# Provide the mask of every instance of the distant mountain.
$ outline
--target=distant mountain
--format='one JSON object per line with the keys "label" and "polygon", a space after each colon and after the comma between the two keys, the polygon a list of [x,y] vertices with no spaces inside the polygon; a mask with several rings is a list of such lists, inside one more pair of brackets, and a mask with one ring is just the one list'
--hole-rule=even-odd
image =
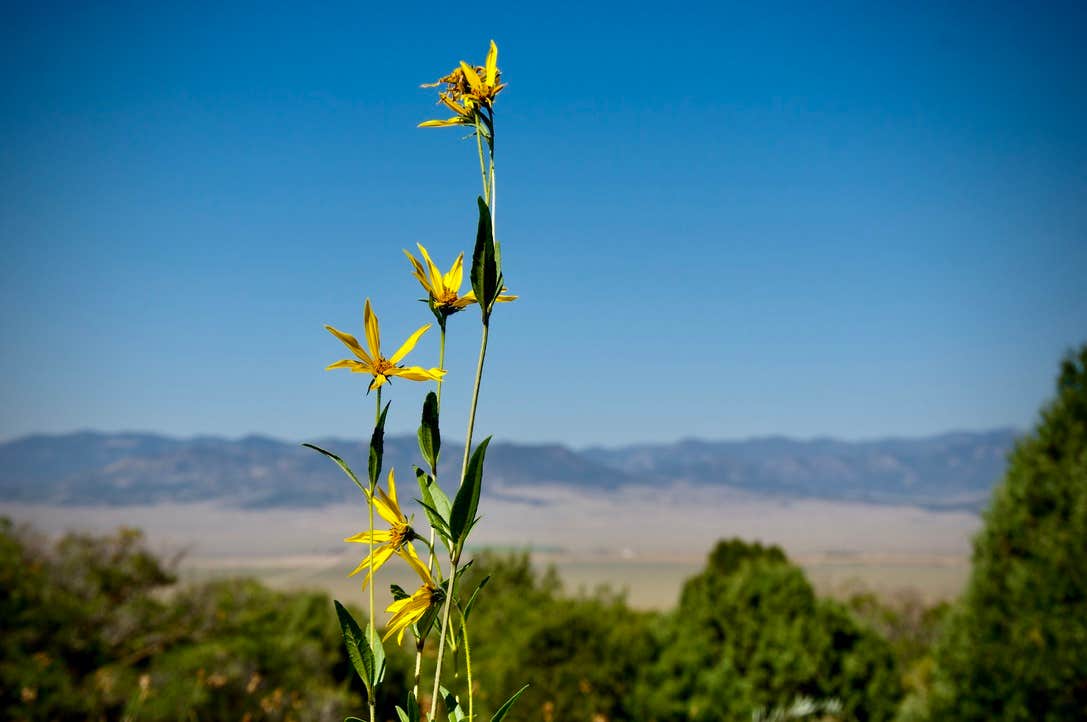
{"label": "distant mountain", "polygon": [[791,497],[807,497],[891,503],[906,503],[931,507],[980,508],[1003,473],[1007,456],[1017,436],[1014,430],[1002,429],[978,433],[956,432],[921,438],[849,442],[830,439],[803,441],[776,436],[737,441],[686,440],[671,444],[645,444],[616,448],[594,448],[583,451],[585,457],[634,475],[704,484],[724,484],[758,492]]}
{"label": "distant mountain", "polygon": [[[518,489],[547,483],[604,491],[629,485],[680,482],[702,485],[727,485],[760,494],[914,504],[932,507],[980,508],[1003,472],[1005,459],[1016,437],[1011,429],[979,433],[956,433],[925,438],[859,442],[826,440],[800,441],[778,437],[734,441],[689,441],[576,451],[558,444],[493,443],[487,458],[487,485],[492,494],[516,494]],[[245,507],[315,506],[357,498],[357,490],[330,461],[299,445],[256,435],[233,440],[214,437],[179,439],[150,434],[83,432],[59,435],[33,435],[0,444],[0,500],[74,505],[93,504],[124,505],[163,502],[219,501]],[[386,438],[386,469],[394,465],[402,482],[412,483],[411,464],[419,459],[414,437],[394,436]],[[366,468],[367,442],[327,439],[314,442],[342,456],[361,474]],[[445,440],[440,473],[449,480],[459,471],[460,442]]]}
{"label": "distant mountain", "polygon": [[[75,505],[93,504],[124,505],[169,501],[188,502],[217,500],[248,507],[314,506],[357,498],[358,490],[332,462],[308,448],[262,436],[248,436],[235,441],[211,436],[179,439],[150,434],[81,432],[61,435],[33,435],[0,444],[0,500]],[[492,491],[544,483],[588,485],[605,489],[640,482],[622,470],[603,465],[556,444],[493,443],[487,457],[487,480]],[[390,436],[385,439],[385,469],[396,467],[398,481],[410,489],[415,486],[412,464],[420,461],[413,436]],[[360,476],[365,476],[369,441],[325,439],[312,442],[344,458]],[[463,441],[444,440],[439,473],[448,480],[458,474]]]}

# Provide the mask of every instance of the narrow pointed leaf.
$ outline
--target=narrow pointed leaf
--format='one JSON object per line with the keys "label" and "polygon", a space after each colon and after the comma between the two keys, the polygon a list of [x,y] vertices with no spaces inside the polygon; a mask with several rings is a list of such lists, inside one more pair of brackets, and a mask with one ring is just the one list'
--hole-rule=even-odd
{"label": "narrow pointed leaf", "polygon": [[490,212],[487,204],[482,197],[477,197],[479,214],[476,242],[473,253],[472,267],[470,273],[472,287],[483,314],[484,321],[489,317],[493,299],[497,297],[499,288],[498,281],[500,273],[497,263],[494,240],[492,236],[492,225]]}
{"label": "narrow pointed leaf", "polygon": [[367,638],[372,640],[373,677],[372,684],[375,688],[380,685],[383,680],[386,668],[386,657],[381,636],[368,625],[367,630]]}
{"label": "narrow pointed leaf", "polygon": [[436,469],[439,455],[441,442],[439,424],[439,412],[436,394],[432,391],[426,395],[423,406],[420,426],[418,430],[418,438],[420,451],[424,459],[430,467],[432,472]]}
{"label": "narrow pointed leaf", "polygon": [[526,684],[506,701],[495,713],[491,718],[491,722],[501,722],[508,713],[514,704],[524,692],[528,689],[529,685]]}
{"label": "narrow pointed leaf", "polygon": [[484,577],[472,594],[469,600],[462,611],[465,623],[467,623],[480,591],[483,589],[490,580],[490,575]]}
{"label": "narrow pointed leaf", "polygon": [[339,602],[334,600],[335,607],[348,655],[356,672],[365,684],[368,694],[373,700],[373,682],[375,669],[372,651],[360,627],[345,607]]}
{"label": "narrow pointed leaf", "polygon": [[487,437],[474,451],[469,462],[465,475],[452,506],[449,525],[451,534],[457,547],[462,548],[469,529],[475,519],[480,497],[483,466],[486,453],[491,437]]}
{"label": "narrow pointed leaf", "polygon": [[342,458],[313,444],[305,443],[302,446],[312,449],[334,461],[345,473],[361,490],[366,491],[366,487],[363,486],[358,478]]}
{"label": "narrow pointed leaf", "polygon": [[383,447],[384,427],[387,414],[391,402],[387,402],[379,417],[372,434],[369,453],[369,460],[368,469],[371,488],[377,485],[381,471],[383,455]]}

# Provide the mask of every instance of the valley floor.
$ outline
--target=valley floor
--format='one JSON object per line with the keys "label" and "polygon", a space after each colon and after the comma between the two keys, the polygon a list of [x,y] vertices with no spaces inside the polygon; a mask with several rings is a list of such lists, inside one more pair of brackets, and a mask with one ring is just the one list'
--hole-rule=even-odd
{"label": "valley floor", "polygon": [[[507,489],[480,504],[484,518],[475,536],[479,545],[502,550],[530,550],[538,564],[554,563],[568,591],[591,590],[602,583],[625,591],[634,607],[664,609],[676,603],[683,580],[697,572],[715,540],[734,536],[783,546],[823,593],[842,594],[861,587],[885,594],[917,594],[927,601],[950,598],[960,592],[969,571],[969,541],[981,520],[969,512],[933,511],[913,507],[810,500],[781,500],[736,492],[677,484],[666,488],[634,488],[590,494],[566,487]],[[365,554],[364,548],[339,541],[361,529],[366,515],[362,503],[303,509],[242,509],[216,504],[169,504],[122,507],[69,507],[0,503],[0,514],[52,534],[68,530],[105,531],[122,525],[144,529],[153,548],[167,556],[182,553],[182,578],[253,575],[276,587],[320,587],[343,599],[358,595],[358,582],[345,576]],[[414,587],[410,575],[394,568],[385,581]]]}

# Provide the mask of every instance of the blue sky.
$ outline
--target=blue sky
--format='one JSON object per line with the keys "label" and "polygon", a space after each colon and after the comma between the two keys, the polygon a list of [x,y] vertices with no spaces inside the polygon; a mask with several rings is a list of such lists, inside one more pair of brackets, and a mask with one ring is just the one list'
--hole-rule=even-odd
{"label": "blue sky", "polygon": [[[372,297],[390,346],[429,319],[400,249],[422,242],[445,264],[472,242],[478,176],[473,146],[456,130],[416,130],[418,121],[439,116],[431,92],[417,88],[465,59],[481,63],[489,38],[498,40],[507,87],[498,106],[498,220],[509,286],[523,298],[497,315],[478,428],[506,439],[586,444],[776,433],[864,438],[1029,424],[1050,392],[1059,357],[1087,337],[1087,63],[1084,6],[1029,8],[1015,4],[712,4],[633,10],[626,4],[511,4],[468,13],[449,5],[156,5],[135,3],[76,8],[61,4],[6,7],[0,42],[5,81],[0,90],[0,437],[87,428],[238,435],[256,431],[295,440],[367,433],[371,410],[361,377],[321,370],[344,354],[322,324],[360,332],[363,298]],[[478,340],[474,315],[452,319],[446,433],[459,436]],[[415,428],[422,389],[397,381],[389,426],[397,432]],[[409,360],[430,366],[436,357],[436,329]]]}

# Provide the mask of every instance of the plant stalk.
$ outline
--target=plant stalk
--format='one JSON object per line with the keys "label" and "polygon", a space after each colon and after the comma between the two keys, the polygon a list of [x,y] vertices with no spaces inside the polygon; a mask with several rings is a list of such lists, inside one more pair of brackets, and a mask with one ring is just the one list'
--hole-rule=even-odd
{"label": "plant stalk", "polygon": [[[434,675],[434,682],[429,719],[434,722],[440,683],[440,677],[446,639],[448,631],[455,581],[460,559],[461,548],[457,547],[451,558],[451,565],[442,614],[438,653]],[[459,483],[463,483],[469,460],[479,394],[489,335],[489,323],[485,321],[482,328],[481,343],[470,409],[465,449]]]}
{"label": "plant stalk", "polygon": [[[376,581],[374,577],[374,543],[373,539],[374,525],[374,502],[376,479],[370,479],[368,502],[369,530],[369,575],[368,594],[369,628],[368,643],[372,654],[376,630],[376,623],[374,589]],[[376,700],[372,684],[368,698],[369,714],[370,722],[376,722]],[[375,429],[380,422],[382,388],[378,387],[376,396]]]}
{"label": "plant stalk", "polygon": [[[418,699],[421,671],[422,654],[425,646],[425,637],[416,640],[416,651],[413,690],[417,701]],[[446,346],[446,323],[444,317],[440,322],[439,370],[444,370]],[[430,572],[434,572],[435,556],[434,552],[435,532],[432,526],[429,533],[427,567]],[[439,378],[436,383],[437,387],[437,400],[440,419],[441,397],[443,380]],[[433,481],[436,485],[438,476],[436,462],[431,469]]]}

